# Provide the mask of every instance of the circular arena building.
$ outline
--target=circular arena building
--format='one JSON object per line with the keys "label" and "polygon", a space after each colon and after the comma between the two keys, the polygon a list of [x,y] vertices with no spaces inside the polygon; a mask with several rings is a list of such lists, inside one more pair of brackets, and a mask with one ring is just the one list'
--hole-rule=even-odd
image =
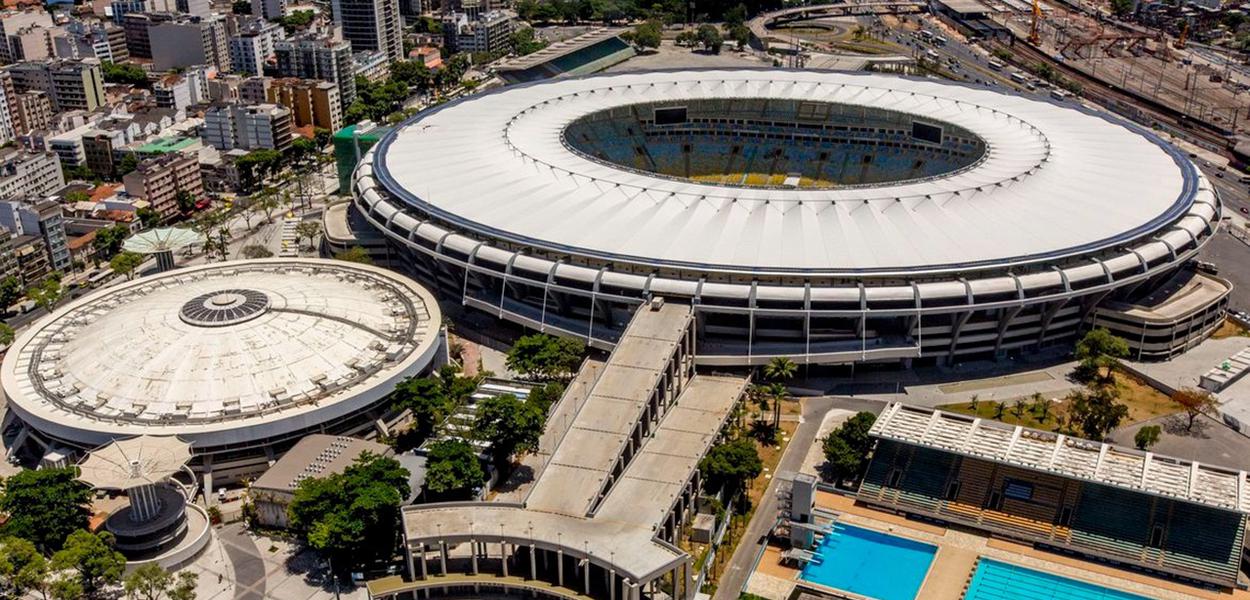
{"label": "circular arena building", "polygon": [[59,309],[24,332],[5,355],[0,380],[9,406],[28,429],[25,439],[45,450],[58,445],[87,449],[133,435],[176,435],[192,444],[193,466],[227,482],[262,472],[270,460],[310,432],[353,433],[366,430],[389,411],[383,400],[401,379],[424,371],[441,347],[441,314],[433,296],[413,281],[383,269],[351,263],[304,259],[267,259],[187,267],[131,281],[90,294]]}
{"label": "circular arena building", "polygon": [[716,365],[762,364],[774,356],[830,364],[1000,357],[1070,340],[1085,326],[1106,325],[1130,340],[1138,357],[1169,356],[1196,343],[1219,324],[1230,285],[1185,268],[1219,224],[1221,207],[1215,191],[1183,153],[1145,129],[1074,104],[1004,93],[966,84],[863,73],[732,69],[620,73],[519,85],[461,99],[415,116],[389,133],[364,157],[353,176],[355,211],[386,238],[389,259],[466,304],[533,328],[579,336],[598,347],[611,347],[636,306],[654,296],[693,304],[698,322],[698,362]]}

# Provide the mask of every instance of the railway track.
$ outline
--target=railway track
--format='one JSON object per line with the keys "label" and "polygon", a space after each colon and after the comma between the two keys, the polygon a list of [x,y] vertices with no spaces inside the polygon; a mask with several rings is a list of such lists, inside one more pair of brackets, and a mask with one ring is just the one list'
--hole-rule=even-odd
{"label": "railway track", "polygon": [[1201,146],[1214,150],[1225,152],[1229,144],[1226,132],[1214,124],[1196,119],[1178,110],[1148,98],[1097,79],[1054,58],[1021,40],[1011,45],[993,41],[991,47],[1004,49],[1012,54],[1011,62],[1028,72],[1028,66],[1039,62],[1050,65],[1059,74],[1082,85],[1082,96],[1143,125],[1151,126],[1161,124],[1180,136],[1190,138]]}

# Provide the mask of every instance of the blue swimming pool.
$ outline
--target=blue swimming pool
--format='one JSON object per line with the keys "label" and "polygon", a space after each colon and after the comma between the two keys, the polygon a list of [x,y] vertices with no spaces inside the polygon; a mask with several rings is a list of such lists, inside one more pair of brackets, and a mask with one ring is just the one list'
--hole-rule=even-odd
{"label": "blue swimming pool", "polygon": [[881,600],[913,600],[919,591],[936,553],[935,546],[875,531],[838,523],[815,550],[817,558],[806,565],[800,576],[803,580]]}
{"label": "blue swimming pool", "polygon": [[1145,597],[1010,564],[982,558],[965,595],[965,600],[1017,600],[1023,598],[1034,600],[1150,600]]}

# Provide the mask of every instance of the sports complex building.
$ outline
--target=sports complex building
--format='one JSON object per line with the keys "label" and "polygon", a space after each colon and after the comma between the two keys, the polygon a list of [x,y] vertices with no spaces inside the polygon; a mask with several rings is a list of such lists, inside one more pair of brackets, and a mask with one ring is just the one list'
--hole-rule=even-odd
{"label": "sports complex building", "polygon": [[384,258],[465,304],[531,328],[577,336],[602,349],[617,344],[635,307],[656,295],[693,306],[700,365],[759,365],[778,355],[809,363],[947,361],[1004,356],[1070,340],[1094,319],[1129,340],[1136,358],[1169,357],[1202,339],[1220,323],[1231,285],[1185,268],[1218,225],[1222,209],[1215,191],[1183,153],[1142,128],[1073,104],[1012,95],[957,83],[860,73],[731,69],[620,73],[516,85],[458,100],[416,116],[374,145],[354,173],[354,210],[387,239]]}
{"label": "sports complex building", "polygon": [[424,371],[439,355],[442,344],[440,309],[431,294],[413,281],[384,269],[344,262],[307,259],[265,259],[185,267],[109,287],[65,305],[24,331],[6,353],[0,372],[4,395],[20,429],[9,448],[28,447],[37,452],[95,448],[115,439],[139,435],[176,436],[192,445],[193,468],[222,482],[260,475],[273,459],[310,433],[355,434],[368,431],[391,411],[384,401],[400,380]]}
{"label": "sports complex building", "polygon": [[1031,544],[1224,589],[1238,588],[1247,516],[1250,512],[1250,487],[1246,472],[1030,429],[930,409],[891,404],[869,431],[877,443],[856,499],[865,504],[989,532]]}

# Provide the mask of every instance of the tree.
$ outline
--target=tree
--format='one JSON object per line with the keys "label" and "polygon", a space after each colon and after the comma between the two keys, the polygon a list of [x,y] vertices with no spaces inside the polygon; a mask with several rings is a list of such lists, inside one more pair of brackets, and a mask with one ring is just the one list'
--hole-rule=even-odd
{"label": "tree", "polygon": [[158,600],[168,592],[173,582],[172,575],[155,563],[149,563],[139,567],[124,578],[123,585],[124,592],[129,600]]}
{"label": "tree", "polygon": [[321,226],[319,222],[315,221],[302,221],[294,228],[297,244],[300,240],[307,239],[310,250],[314,247],[315,238],[321,233]]}
{"label": "tree", "polygon": [[37,306],[46,310],[51,311],[62,298],[64,294],[64,290],[61,285],[59,276],[55,277],[50,275],[41,282],[28,288],[26,292],[26,296],[35,302]]}
{"label": "tree", "polygon": [[546,412],[544,408],[535,403],[520,400],[513,394],[503,394],[478,401],[474,426],[476,435],[490,443],[494,461],[499,466],[505,465],[512,456],[534,450],[537,446],[545,424]]}
{"label": "tree", "polygon": [[862,469],[873,442],[868,433],[877,417],[873,413],[862,411],[852,416],[822,440],[822,448],[826,461],[826,467],[831,475],[838,479],[856,476]]}
{"label": "tree", "polygon": [[698,34],[690,30],[685,30],[678,33],[675,39],[675,43],[679,46],[693,47],[699,43],[699,38]]}
{"label": "tree", "polygon": [[584,344],[580,339],[556,337],[544,334],[534,334],[520,337],[507,352],[506,367],[531,379],[548,380],[566,377],[574,372],[580,364],[585,348]]}
{"label": "tree", "polygon": [[176,195],[176,203],[179,211],[184,215],[189,214],[195,210],[197,202],[197,198],[188,190],[179,190]]}
{"label": "tree", "polygon": [[180,572],[175,576],[173,585],[166,593],[168,600],[196,600],[196,591],[198,579],[195,573],[189,570],[185,570]]}
{"label": "tree", "polygon": [[76,469],[72,468],[23,470],[4,480],[3,493],[0,497],[0,510],[9,516],[0,530],[4,535],[20,537],[30,541],[46,554],[60,549],[67,536],[87,525],[91,493],[89,488],[76,480]]}
{"label": "tree", "polygon": [[1069,421],[1074,426],[1079,426],[1082,433],[1087,439],[1101,440],[1128,416],[1128,407],[1117,402],[1118,393],[1113,386],[1094,386],[1086,390],[1078,390],[1069,395]]}
{"label": "tree", "polygon": [[137,210],[136,214],[139,219],[141,224],[144,229],[148,229],[158,226],[161,220],[161,215],[156,211],[148,207],[142,207]]}
{"label": "tree", "polygon": [[75,204],[81,202],[88,202],[91,198],[90,194],[82,190],[77,189],[66,192],[64,199],[65,203],[70,204]]}
{"label": "tree", "polygon": [[7,346],[12,343],[15,337],[15,329],[7,324],[0,323],[0,346]]}
{"label": "tree", "polygon": [[565,385],[559,382],[550,382],[542,386],[534,388],[530,391],[527,402],[533,403],[541,407],[543,412],[547,413],[554,404],[559,401],[565,391]]}
{"label": "tree", "polygon": [[237,15],[251,15],[251,5],[250,0],[234,0],[231,4],[231,13]]}
{"label": "tree", "polygon": [[631,31],[623,35],[626,39],[640,49],[644,49],[649,48],[654,49],[660,46],[662,38],[662,25],[658,20],[650,19],[638,25]]}
{"label": "tree", "polygon": [[737,495],[748,481],[758,476],[762,471],[763,465],[755,445],[750,439],[741,438],[712,447],[700,462],[699,467],[705,477],[706,482],[705,486],[709,491],[726,493],[726,497],[732,498]]}
{"label": "tree", "polygon": [[111,226],[102,228],[97,231],[92,243],[98,257],[102,260],[109,260],[120,251],[125,240],[129,236],[130,232],[126,226],[121,224],[116,224]]}
{"label": "tree", "polygon": [[1077,376],[1083,379],[1099,379],[1106,380],[1111,376],[1111,372],[1118,364],[1119,359],[1126,357],[1129,351],[1128,346],[1125,340],[1114,335],[1105,328],[1095,328],[1086,333],[1077,343],[1075,349],[1075,357],[1080,363]]}
{"label": "tree", "polygon": [[471,445],[464,441],[456,439],[447,439],[434,442],[428,446],[425,488],[427,494],[440,499],[469,498],[475,489],[487,481],[487,475]]}
{"label": "tree", "polygon": [[1049,419],[1051,406],[1049,401],[1040,393],[1034,393],[1032,396],[1032,407],[1040,423],[1044,423]]}
{"label": "tree", "polygon": [[122,554],[113,549],[113,536],[105,531],[94,534],[83,529],[79,529],[70,534],[65,540],[64,546],[52,556],[51,564],[54,570],[72,569],[76,571],[83,591],[90,594],[104,586],[119,582],[124,571],[126,560]]}
{"label": "tree", "polygon": [[797,364],[787,357],[775,357],[768,362],[764,367],[764,375],[769,379],[775,381],[785,381],[793,378],[797,371]]}
{"label": "tree", "polygon": [[53,600],[78,600],[84,596],[84,589],[79,579],[65,574],[58,574],[51,579],[47,584],[47,595]]}
{"label": "tree", "polygon": [[274,256],[273,252],[264,246],[257,244],[253,244],[243,247],[240,251],[243,257],[250,259],[254,259],[269,258]]}
{"label": "tree", "polygon": [[292,530],[300,534],[308,546],[321,552],[330,559],[339,573],[349,572],[354,566],[366,564],[376,558],[392,556],[397,543],[396,530],[399,526],[399,508],[410,492],[408,482],[409,472],[393,459],[365,451],[342,472],[323,477],[306,478],[299,483],[287,511]]}
{"label": "tree", "polygon": [[1158,442],[1161,436],[1161,427],[1157,425],[1149,425],[1143,427],[1137,431],[1134,437],[1134,443],[1137,448],[1144,451],[1148,450]]}
{"label": "tree", "polygon": [[21,598],[30,590],[43,590],[48,576],[48,562],[31,541],[16,537],[8,537],[0,541],[0,580],[12,598]]}
{"label": "tree", "polygon": [[337,260],[367,265],[374,264],[367,251],[363,248],[359,246],[354,246],[334,254],[333,258]]}
{"label": "tree", "polygon": [[130,85],[145,88],[151,87],[148,79],[147,74],[142,68],[136,65],[127,63],[122,64],[118,64],[108,61],[101,62],[101,71],[103,78],[106,83],[112,83]]}
{"label": "tree", "polygon": [[737,45],[739,50],[743,50],[749,45],[751,38],[750,28],[743,24],[736,24],[731,27],[729,33],[730,37]]}
{"label": "tree", "polygon": [[825,468],[834,481],[852,477],[858,474],[863,465],[865,459],[863,455],[854,450],[843,437],[831,434],[822,439],[822,449],[825,460]]}
{"label": "tree", "polygon": [[118,178],[122,177],[127,174],[134,171],[137,167],[140,161],[134,153],[127,153],[120,160],[116,168]]}
{"label": "tree", "polygon": [[536,37],[533,29],[529,27],[522,27],[513,32],[510,39],[514,52],[519,56],[524,56],[536,52],[545,48],[548,44],[545,40]]}
{"label": "tree", "polygon": [[714,54],[719,54],[723,45],[724,39],[719,29],[714,25],[705,23],[699,26],[696,33],[699,43],[707,50]]}
{"label": "tree", "polygon": [[110,260],[110,268],[115,274],[123,275],[129,280],[133,278],[134,271],[144,262],[145,258],[143,255],[133,252],[120,252]]}
{"label": "tree", "polygon": [[1191,388],[1177,389],[1169,398],[1186,413],[1188,419],[1186,426],[1187,432],[1192,430],[1198,416],[1215,412],[1219,405],[1213,396],[1205,390]]}
{"label": "tree", "polygon": [[24,294],[21,281],[16,276],[10,275],[0,280],[0,310],[4,310],[16,303]]}
{"label": "tree", "polygon": [[1132,11],[1135,4],[1134,0],[1111,0],[1111,8],[1114,15],[1121,17],[1129,15]]}
{"label": "tree", "polygon": [[284,16],[278,20],[288,34],[292,34],[299,30],[306,29],[312,22],[315,16],[314,10],[297,10],[292,13]]}

